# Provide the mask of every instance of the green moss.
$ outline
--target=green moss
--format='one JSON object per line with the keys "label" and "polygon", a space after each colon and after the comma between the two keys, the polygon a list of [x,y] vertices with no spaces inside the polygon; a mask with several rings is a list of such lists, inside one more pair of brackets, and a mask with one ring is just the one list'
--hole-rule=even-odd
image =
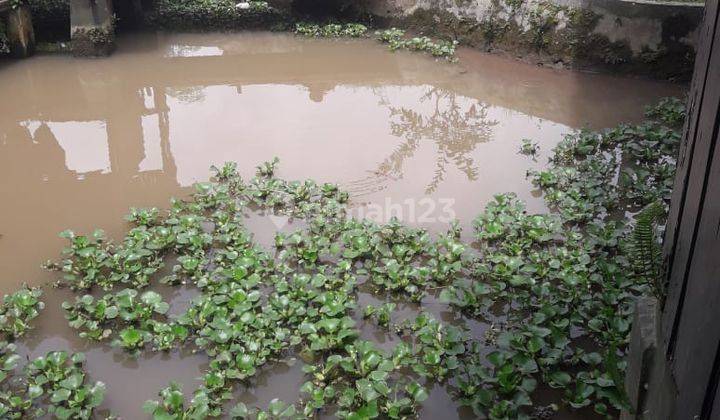
{"label": "green moss", "polygon": [[600,17],[598,14],[588,10],[572,8],[566,10],[568,18],[568,26],[573,30],[579,32],[589,33],[596,27]]}
{"label": "green moss", "polygon": [[588,52],[588,48],[590,48],[592,33],[599,20],[600,16],[593,12],[587,10],[577,9],[569,9],[564,11],[567,17],[567,22],[566,27],[558,31],[552,44],[548,46],[549,53],[562,59],[569,62],[575,62]]}
{"label": "green moss", "polygon": [[510,6],[513,11],[519,9],[522,5],[524,1],[525,0],[504,0],[504,3],[509,6]]}
{"label": "green moss", "polygon": [[443,10],[436,10],[418,9],[404,19],[398,24],[414,32],[425,34],[441,39],[455,41],[467,46],[480,47],[486,45],[486,38],[483,23],[477,21],[471,18],[459,18],[447,11]]}
{"label": "green moss", "polygon": [[539,51],[545,51],[553,41],[559,21],[558,14],[565,9],[552,4],[542,4],[541,8],[531,9],[527,14],[527,19],[530,29],[523,32],[525,42],[529,47]]}

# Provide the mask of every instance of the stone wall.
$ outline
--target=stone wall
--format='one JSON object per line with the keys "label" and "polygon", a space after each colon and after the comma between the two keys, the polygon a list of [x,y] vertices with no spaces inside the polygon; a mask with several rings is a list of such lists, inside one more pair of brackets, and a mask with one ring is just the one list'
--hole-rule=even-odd
{"label": "stone wall", "polygon": [[703,5],[694,3],[614,0],[364,0],[364,8],[381,22],[387,25],[403,26],[425,34],[456,39],[465,44],[480,48],[505,51],[548,64],[586,68],[601,68],[607,70],[653,75],[662,78],[687,80],[692,73],[696,30],[702,18]]}

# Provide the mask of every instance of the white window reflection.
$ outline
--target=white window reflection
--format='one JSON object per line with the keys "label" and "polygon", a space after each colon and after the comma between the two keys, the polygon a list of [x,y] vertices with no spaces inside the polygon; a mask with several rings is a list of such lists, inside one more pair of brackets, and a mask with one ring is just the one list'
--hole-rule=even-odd
{"label": "white window reflection", "polygon": [[223,55],[223,50],[214,46],[203,46],[181,45],[174,44],[169,46],[165,56],[168,57],[196,57],[219,56]]}
{"label": "white window reflection", "polygon": [[141,172],[157,170],[163,170],[163,164],[160,133],[157,115],[142,116],[143,139],[144,145],[144,159],[140,162],[138,170]]}
{"label": "white window reflection", "polygon": [[27,121],[22,124],[29,129],[34,141],[36,142],[35,136],[38,128],[45,123],[65,153],[65,162],[66,168],[79,174],[83,174],[92,172],[109,173],[111,169],[109,146],[105,121],[83,121],[55,122]]}

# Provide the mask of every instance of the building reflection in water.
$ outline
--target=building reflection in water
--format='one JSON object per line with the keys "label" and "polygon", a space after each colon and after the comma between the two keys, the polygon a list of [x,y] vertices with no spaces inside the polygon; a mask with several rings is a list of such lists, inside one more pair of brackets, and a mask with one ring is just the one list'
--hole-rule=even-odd
{"label": "building reflection in water", "polygon": [[[177,173],[170,147],[169,113],[164,90],[157,92],[157,88],[144,88],[134,93],[137,99],[131,102],[141,107],[120,109],[118,113],[109,116],[107,120],[79,121],[48,121],[28,120],[19,122],[20,127],[26,128],[23,135],[31,144],[45,148],[57,149],[53,145],[57,145],[63,156],[64,168],[59,170],[48,169],[58,165],[47,158],[59,153],[39,153],[38,149],[35,154],[43,156],[42,166],[48,173],[44,178],[49,180],[51,172],[56,175],[61,172],[74,173],[77,179],[85,179],[90,176],[110,175],[133,179],[140,172],[158,171],[170,177]],[[17,137],[13,136],[13,145],[17,143]],[[202,88],[194,91],[202,93]]]}
{"label": "building reflection in water", "polygon": [[[43,258],[56,255],[60,241],[40,242],[67,227],[85,231],[99,225],[120,233],[127,227],[120,222],[130,206],[166,205],[170,196],[182,196],[194,182],[207,180],[210,165],[236,160],[247,178],[257,163],[279,156],[282,176],[293,179],[312,178],[322,182],[336,182],[364,201],[375,202],[390,198],[397,201],[426,196],[458,198],[458,217],[471,220],[495,192],[516,191],[522,198],[542,206],[523,175],[531,163],[516,152],[524,136],[541,142],[542,151],[549,151],[562,134],[585,123],[585,118],[597,118],[596,125],[620,118],[637,105],[618,103],[618,90],[639,89],[632,101],[652,102],[650,97],[665,94],[658,86],[636,81],[622,83],[587,75],[567,75],[485,57],[465,58],[458,66],[439,63],[419,54],[394,54],[371,42],[319,42],[276,34],[129,34],[116,55],[102,60],[87,61],[58,56],[42,56],[0,68],[0,92],[14,99],[0,105],[0,176],[14,181],[0,183],[0,194],[4,199],[0,228],[0,270],[9,267],[8,276],[20,279],[25,272],[19,267],[36,266],[39,258],[28,255],[25,261],[12,261],[7,252],[16,245],[41,248]],[[580,78],[587,78],[588,101],[557,93],[571,91]],[[613,106],[594,113],[587,110],[612,102]]]}

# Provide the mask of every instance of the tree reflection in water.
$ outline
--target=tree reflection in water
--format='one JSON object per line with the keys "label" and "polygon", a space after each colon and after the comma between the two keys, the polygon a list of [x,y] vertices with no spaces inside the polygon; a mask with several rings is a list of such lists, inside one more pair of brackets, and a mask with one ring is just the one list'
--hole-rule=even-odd
{"label": "tree reflection in water", "polygon": [[425,189],[426,194],[432,194],[444,180],[448,169],[451,164],[465,174],[468,180],[472,181],[477,179],[479,171],[475,164],[471,155],[479,143],[484,143],[491,139],[493,128],[499,121],[488,119],[488,105],[477,100],[470,99],[439,87],[429,87],[418,102],[432,105],[429,111],[393,105],[384,91],[377,91],[381,104],[390,110],[391,133],[405,141],[373,171],[374,184],[368,179],[353,183],[352,187],[369,193],[383,188],[377,185],[391,179],[402,178],[404,166],[414,156],[423,141],[434,141],[437,152],[435,163],[436,168],[432,180]]}

